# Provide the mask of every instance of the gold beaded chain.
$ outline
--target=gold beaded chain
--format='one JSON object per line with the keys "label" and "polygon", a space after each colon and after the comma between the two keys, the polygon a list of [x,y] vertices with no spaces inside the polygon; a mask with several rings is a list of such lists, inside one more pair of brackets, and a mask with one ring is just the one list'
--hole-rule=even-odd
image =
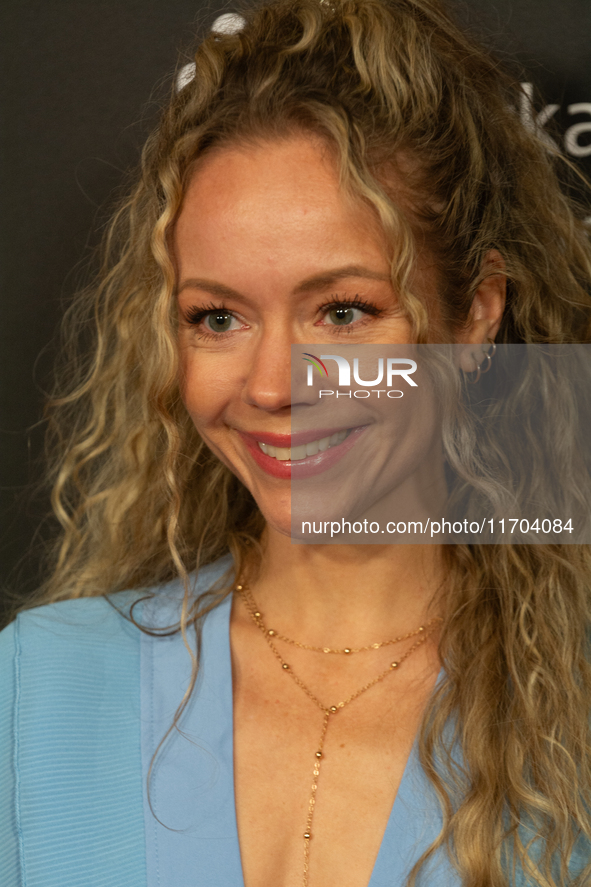
{"label": "gold beaded chain", "polygon": [[[272,629],[266,630],[268,635],[296,647],[307,650],[327,654],[351,654],[379,649],[383,647],[395,644],[421,633],[425,630],[422,625],[419,628],[405,635],[388,640],[374,643],[366,646],[356,648],[348,647],[340,649],[339,648],[321,647],[304,644],[283,635]],[[242,590],[242,594],[247,604],[250,615],[260,628],[259,621],[261,615],[247,586],[241,586]]]}
{"label": "gold beaded chain", "polygon": [[[372,687],[381,682],[405,660],[410,656],[412,652],[426,641],[429,635],[435,628],[435,623],[443,621],[440,617],[435,617],[425,625],[401,637],[360,648],[345,648],[341,650],[305,645],[292,640],[265,626],[262,614],[258,608],[251,593],[245,585],[236,585],[236,591],[240,593],[251,617],[264,636],[271,650],[283,669],[324,714],[322,729],[316,752],[312,783],[305,829],[303,836],[304,844],[303,887],[309,887],[309,863],[310,845],[321,761],[324,756],[325,739],[330,719],[342,709]],[[398,660],[391,662],[389,666],[375,678],[357,690],[346,699],[334,705],[327,705],[320,700],[299,677],[281,655],[274,644],[274,640],[281,640],[301,648],[326,653],[341,653],[346,654],[375,649],[402,641],[419,634],[422,636]]]}

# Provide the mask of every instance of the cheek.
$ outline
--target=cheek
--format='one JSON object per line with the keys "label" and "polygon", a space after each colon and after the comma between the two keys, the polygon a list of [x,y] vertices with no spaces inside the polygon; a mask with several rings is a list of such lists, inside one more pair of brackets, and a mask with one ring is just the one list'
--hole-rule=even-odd
{"label": "cheek", "polygon": [[191,350],[185,353],[182,364],[181,393],[184,404],[196,428],[207,437],[208,431],[214,431],[216,425],[221,423],[231,405],[240,392],[239,380],[235,379],[225,361],[220,363],[215,357]]}
{"label": "cheek", "polygon": [[189,358],[185,360],[182,370],[181,387],[182,399],[189,414],[198,431],[205,430],[210,423],[214,421],[220,410],[221,404],[220,392],[211,384],[204,366],[200,366],[198,361]]}

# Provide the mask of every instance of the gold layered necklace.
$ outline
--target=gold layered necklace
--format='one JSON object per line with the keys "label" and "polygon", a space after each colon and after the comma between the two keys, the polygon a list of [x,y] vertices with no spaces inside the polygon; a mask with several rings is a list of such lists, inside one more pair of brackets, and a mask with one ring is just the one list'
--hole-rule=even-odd
{"label": "gold layered necklace", "polygon": [[[266,626],[263,617],[247,585],[236,585],[236,590],[242,597],[248,612],[263,636],[281,667],[323,713],[323,722],[315,756],[312,782],[305,828],[303,834],[303,887],[308,887],[309,875],[310,842],[313,834],[312,830],[321,762],[324,756],[324,745],[329,724],[337,713],[372,687],[381,682],[410,656],[412,652],[424,643],[435,628],[437,623],[442,621],[441,617],[436,617],[413,631],[399,637],[357,648],[349,647],[342,648],[320,647],[304,644],[289,638]],[[417,640],[400,658],[391,662],[386,669],[345,699],[329,706],[317,697],[283,658],[275,645],[276,640],[302,649],[327,654],[340,654],[347,655],[377,649],[398,643],[417,636]]]}

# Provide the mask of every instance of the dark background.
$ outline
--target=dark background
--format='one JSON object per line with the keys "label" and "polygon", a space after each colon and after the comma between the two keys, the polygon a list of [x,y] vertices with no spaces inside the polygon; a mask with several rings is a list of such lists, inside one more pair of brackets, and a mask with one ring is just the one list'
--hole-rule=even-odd
{"label": "dark background", "polygon": [[[207,31],[221,13],[232,11],[232,4],[205,4],[190,0],[4,0],[0,14],[2,51],[0,82],[0,173],[1,177],[0,252],[0,587],[7,597],[12,589],[25,594],[39,581],[38,557],[43,533],[35,532],[49,508],[47,497],[31,492],[42,477],[42,407],[56,347],[55,337],[64,305],[86,278],[112,201],[136,163],[141,147],[171,89],[175,69],[190,60],[187,52],[197,31]],[[589,176],[591,172],[591,71],[588,48],[591,32],[591,0],[455,0],[453,6],[459,19],[523,79],[534,85],[536,115],[523,108],[534,126],[536,121]]]}

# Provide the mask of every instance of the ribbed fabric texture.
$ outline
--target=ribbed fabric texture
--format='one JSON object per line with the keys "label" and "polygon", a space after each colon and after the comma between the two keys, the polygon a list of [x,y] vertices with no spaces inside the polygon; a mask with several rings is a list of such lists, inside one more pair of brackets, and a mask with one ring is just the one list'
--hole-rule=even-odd
{"label": "ribbed fabric texture", "polygon": [[[2,783],[0,798],[0,884],[4,887],[146,887],[146,874],[140,741],[139,632],[102,598],[61,602],[24,613],[0,635],[0,772]],[[113,595],[118,604],[127,602],[129,595]]]}
{"label": "ribbed fabric texture", "polygon": [[19,849],[15,799],[14,732],[15,723],[14,718],[16,677],[15,672],[15,633],[16,623],[12,624],[0,633],[0,886],[22,884],[19,861]]}

